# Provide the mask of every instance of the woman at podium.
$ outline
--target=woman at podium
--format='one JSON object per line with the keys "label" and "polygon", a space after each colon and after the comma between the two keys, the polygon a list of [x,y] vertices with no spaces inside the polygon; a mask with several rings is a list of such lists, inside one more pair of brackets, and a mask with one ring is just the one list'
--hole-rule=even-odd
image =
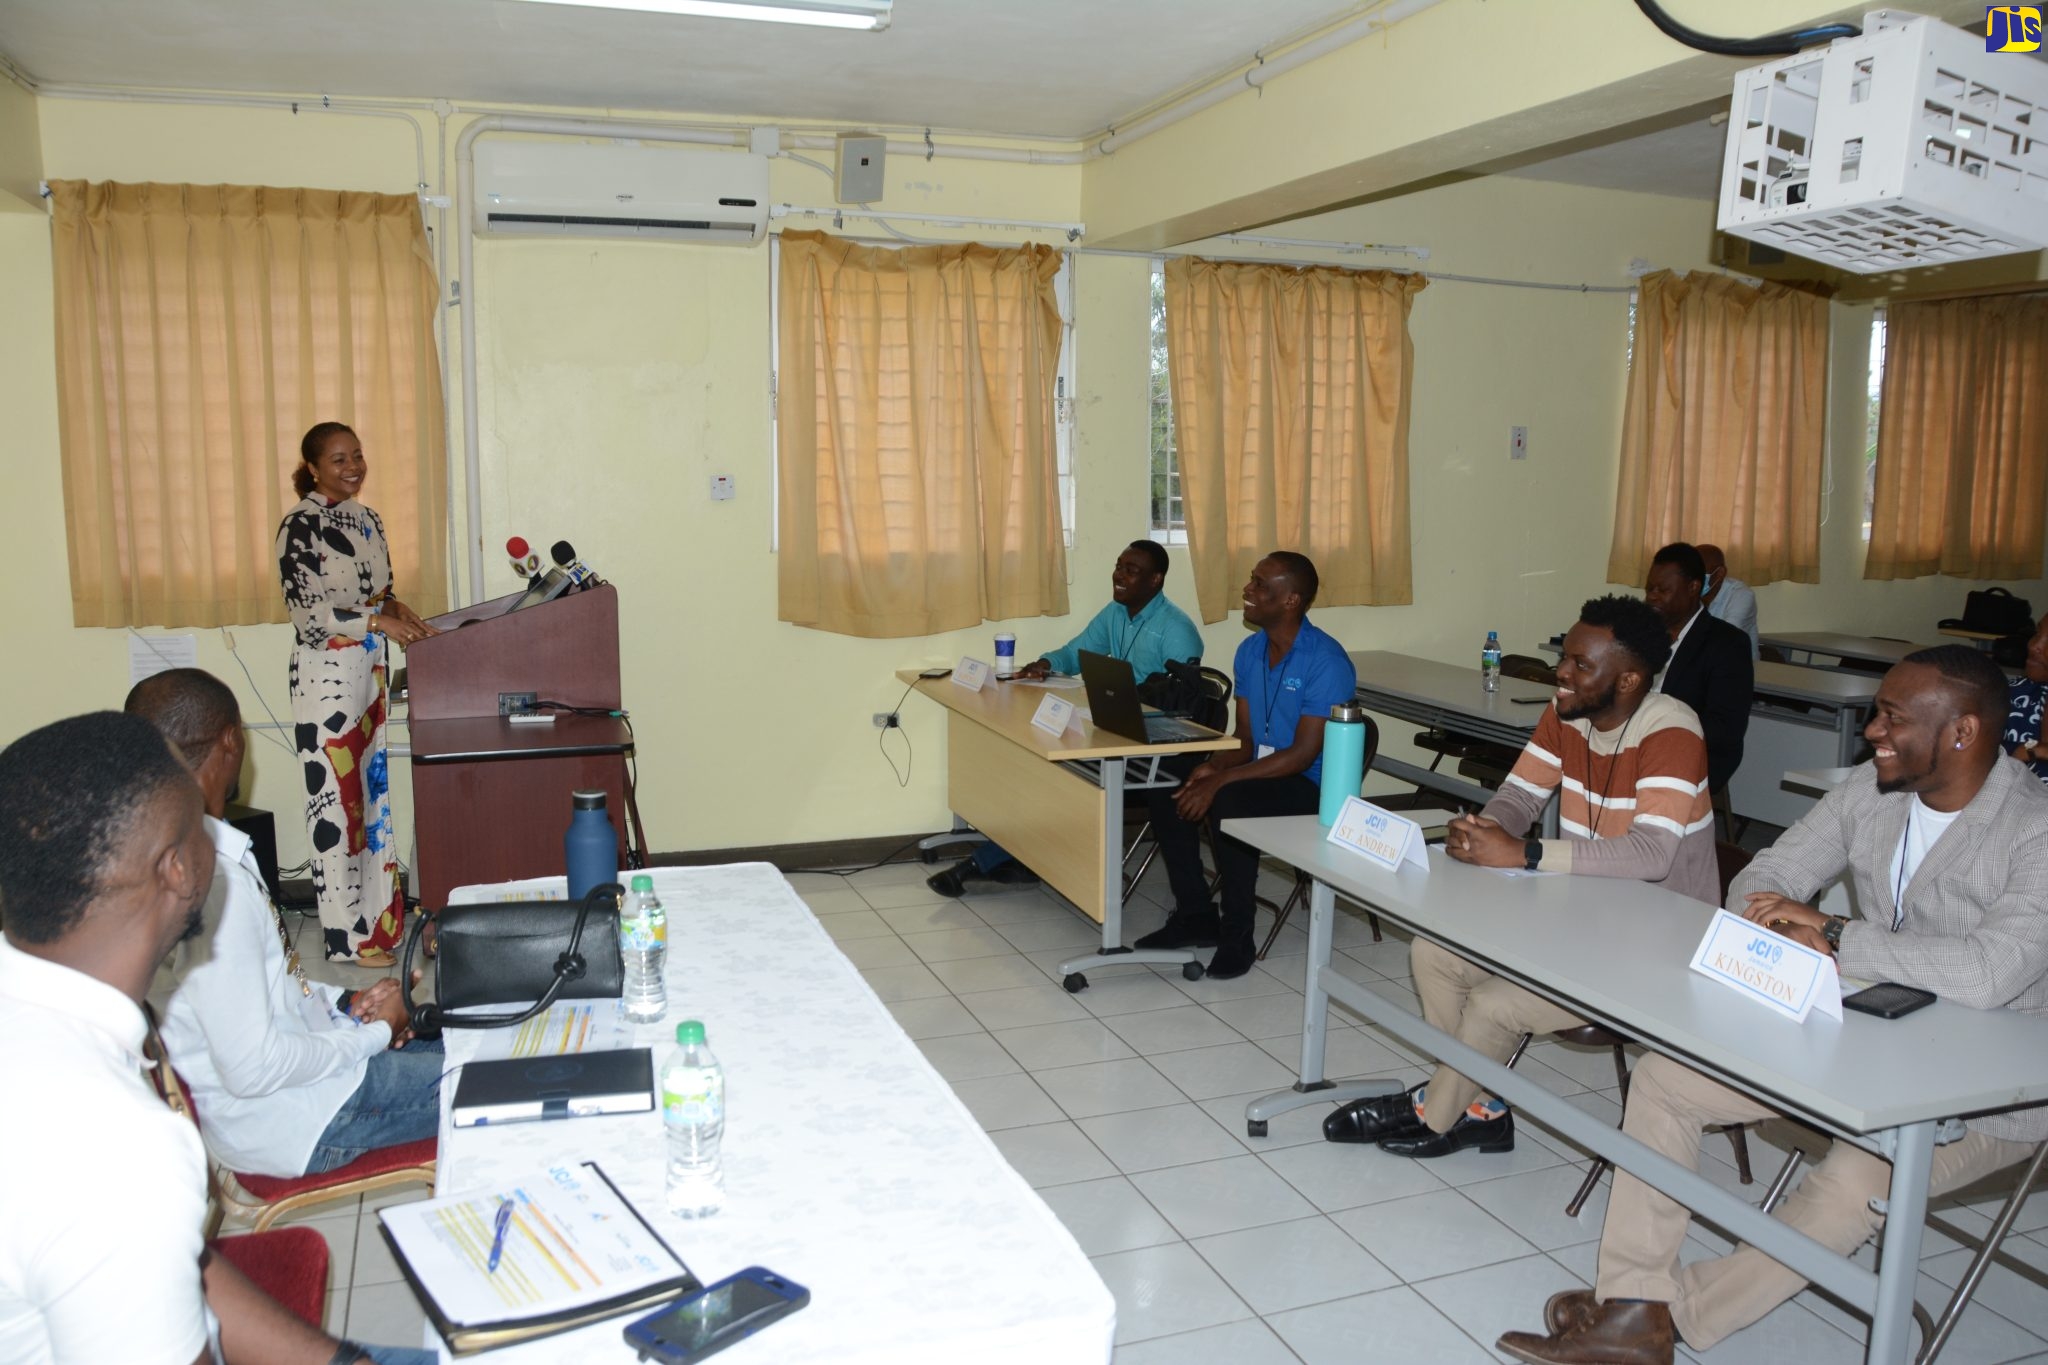
{"label": "woman at podium", "polygon": [[327,959],[386,967],[402,938],[404,909],[390,809],[386,744],[387,642],[403,646],[439,633],[394,595],[388,545],[378,514],[356,500],[368,469],[356,432],[338,421],[313,426],[303,437],[293,485],[301,498],[278,527],[277,550],[283,593],[297,638],[289,673],[296,750],[303,769],[314,884]]}

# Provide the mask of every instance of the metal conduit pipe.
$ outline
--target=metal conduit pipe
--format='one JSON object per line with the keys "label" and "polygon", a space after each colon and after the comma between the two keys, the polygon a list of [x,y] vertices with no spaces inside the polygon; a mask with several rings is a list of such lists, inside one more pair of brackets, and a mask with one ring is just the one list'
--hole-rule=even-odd
{"label": "metal conduit pipe", "polygon": [[[1396,0],[1339,26],[1270,60],[1260,58],[1242,75],[1243,84],[1257,90],[1278,75],[1284,74],[1339,48],[1434,6],[1441,0]],[[1105,155],[1242,93],[1237,79],[1223,81],[1125,128],[1111,130],[1090,149],[1094,155]]]}

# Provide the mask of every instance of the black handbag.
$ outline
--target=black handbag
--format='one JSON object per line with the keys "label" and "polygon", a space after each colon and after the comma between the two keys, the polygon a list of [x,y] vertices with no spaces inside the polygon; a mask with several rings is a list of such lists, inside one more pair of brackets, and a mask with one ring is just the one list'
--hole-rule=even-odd
{"label": "black handbag", "polygon": [[[447,906],[434,917],[439,926],[433,967],[435,1002],[412,1006],[412,1029],[418,1037],[433,1038],[444,1028],[494,1028],[518,1024],[547,1010],[558,999],[615,999],[623,995],[623,966],[619,942],[619,907],[625,889],[616,882],[593,887],[580,902],[511,902]],[[407,937],[400,982],[411,983],[414,956],[427,916],[420,916]],[[532,999],[537,1003],[521,1011],[484,1014],[459,1012],[479,1005]]]}
{"label": "black handbag", "polygon": [[1967,594],[1963,625],[1969,630],[1999,635],[2032,634],[2035,625],[2029,600],[2018,598],[2005,588],[1995,587],[1983,590],[1972,590]]}

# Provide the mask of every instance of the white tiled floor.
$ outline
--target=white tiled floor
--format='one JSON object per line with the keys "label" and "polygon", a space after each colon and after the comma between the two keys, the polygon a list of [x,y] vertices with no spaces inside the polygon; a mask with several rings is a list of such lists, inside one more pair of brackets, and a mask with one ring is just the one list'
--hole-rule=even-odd
{"label": "white tiled floor", "polygon": [[[1057,965],[1100,933],[1048,890],[974,884],[965,900],[946,900],[925,889],[928,865],[898,864],[845,877],[797,873],[790,880],[1005,1155],[1071,1230],[1118,1299],[1117,1365],[1354,1361],[1487,1362],[1502,1330],[1536,1328],[1547,1295],[1592,1279],[1606,1188],[1573,1220],[1562,1209],[1584,1172],[1584,1155],[1552,1132],[1524,1120],[1514,1153],[1417,1162],[1321,1141],[1321,1104],[1276,1117],[1262,1139],[1244,1135],[1244,1103],[1293,1079],[1306,939],[1291,926],[1265,964],[1237,982],[1185,982],[1176,970],[1121,966],[1088,972],[1089,989],[1071,995],[1058,985]],[[414,1342],[422,1315],[381,1246],[370,1211],[348,1208],[310,1219],[336,1249],[328,1326],[371,1341]],[[1826,1365],[1862,1359],[1862,1328],[1856,1317],[1811,1290],[1698,1360]],[[2048,1289],[1996,1267],[1942,1358],[1951,1365],[2048,1360]],[[1996,1189],[1936,1209],[1923,1264],[1922,1299],[1937,1311],[1971,1253],[1950,1233],[1981,1234],[2000,1201]],[[1581,1106],[1619,1121],[1610,1057],[1540,1042],[1520,1066]],[[1426,1073],[1410,1050],[1344,1011],[1332,1012],[1331,1076],[1373,1075],[1412,1084]],[[1340,969],[1413,1006],[1406,945],[1393,935],[1374,945],[1362,916],[1340,922]],[[2016,1261],[2048,1268],[2048,1192],[2033,1198],[2007,1248]],[[1759,1198],[1793,1130],[1776,1124],[1749,1136]],[[1164,884],[1156,869],[1126,914],[1126,941],[1159,924]],[[1703,1170],[1739,1191],[1727,1139],[1707,1138]],[[1726,1248],[1712,1229],[1696,1228],[1687,1259]],[[1264,890],[1283,899],[1292,878],[1268,870]]]}

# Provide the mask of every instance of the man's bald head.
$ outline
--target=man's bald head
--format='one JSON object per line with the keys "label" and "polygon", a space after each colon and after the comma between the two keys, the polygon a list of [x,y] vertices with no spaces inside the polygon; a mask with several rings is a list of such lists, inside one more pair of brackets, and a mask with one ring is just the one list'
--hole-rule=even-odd
{"label": "man's bald head", "polygon": [[189,765],[197,767],[225,731],[241,722],[238,702],[230,689],[212,674],[196,668],[177,668],[160,672],[135,684],[122,707],[125,712],[150,721],[184,757]]}

